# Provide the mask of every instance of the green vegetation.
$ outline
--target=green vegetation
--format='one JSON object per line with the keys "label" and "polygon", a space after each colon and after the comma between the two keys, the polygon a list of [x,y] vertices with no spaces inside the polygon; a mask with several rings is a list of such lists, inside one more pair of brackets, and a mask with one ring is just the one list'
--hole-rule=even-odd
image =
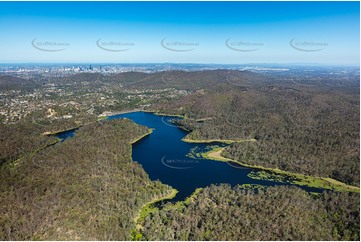
{"label": "green vegetation", "polygon": [[[170,210],[175,209],[180,211],[191,204],[191,202],[192,202],[196,201],[197,197],[197,196],[201,191],[204,188],[197,188],[192,194],[183,201],[179,201],[175,203],[168,203],[160,209],[157,209],[153,211],[155,213],[151,214],[149,213],[148,215],[152,216],[157,212],[164,210]],[[144,217],[143,224],[146,218],[147,217]],[[142,227],[141,227],[142,229],[144,228]]]}
{"label": "green vegetation", "polygon": [[268,172],[266,171],[253,171],[249,173],[248,176],[249,177],[256,180],[265,180],[279,182],[285,182],[287,179],[287,182],[292,183],[292,180],[285,176],[280,174]]}
{"label": "green vegetation", "polygon": [[222,149],[223,148],[217,145],[207,145],[206,147],[202,148],[201,148],[197,146],[193,147],[186,156],[195,159],[207,159],[209,154],[215,151]]}
{"label": "green vegetation", "polygon": [[[69,131],[80,128],[81,127],[101,121],[106,119],[105,115],[98,118],[98,119],[90,121],[85,123],[79,122],[74,126],[70,127],[67,127],[63,129],[59,130],[46,131],[42,134],[44,135],[51,136],[49,135],[54,135],[68,131]],[[54,129],[54,127],[51,128]]]}
{"label": "green vegetation", "polygon": [[213,146],[212,149],[206,152],[201,154],[202,157],[208,159],[214,160],[227,162],[231,161],[230,159],[226,158],[224,158],[221,154],[225,147],[223,147]]}
{"label": "green vegetation", "polygon": [[[359,89],[347,85],[337,88],[330,88],[326,86],[318,85],[311,89],[283,81],[272,80],[266,83],[264,79],[254,76],[253,86],[247,84],[252,77],[246,78],[244,72],[231,72],[225,73],[220,71],[211,78],[206,74],[201,80],[193,81],[193,86],[198,84],[202,91],[198,91],[171,101],[165,100],[154,105],[153,109],[163,113],[179,114],[188,117],[182,120],[173,120],[178,125],[192,132],[185,137],[185,141],[193,140],[200,141],[210,140],[215,141],[248,140],[255,139],[257,142],[235,142],[225,149],[224,156],[248,165],[277,169],[309,176],[331,178],[353,186],[358,186],[360,174],[359,163],[359,121]],[[207,87],[202,85],[206,77],[211,79]],[[180,77],[174,76],[172,80],[180,84]],[[200,122],[195,121],[204,117],[214,117]],[[227,78],[228,82],[222,81]]]}
{"label": "green vegetation", "polygon": [[[210,140],[243,140],[256,139],[255,144],[233,143],[227,150],[226,157],[251,165],[258,165],[269,168],[276,168],[295,173],[321,177],[328,177],[357,187],[359,183],[359,88],[358,77],[345,81],[338,78],[321,77],[305,78],[306,83],[316,82],[312,89],[290,81],[291,76],[268,77],[247,71],[213,70],[192,72],[176,71],[149,73],[130,72],[107,76],[98,74],[84,73],[62,78],[40,78],[30,81],[8,76],[0,76],[0,89],[5,92],[6,99],[2,106],[7,112],[4,122],[16,121],[21,118],[48,128],[43,131],[52,132],[78,126],[85,123],[97,120],[97,115],[105,111],[116,111],[144,108],[165,114],[184,117],[184,120],[175,120],[182,128],[192,131],[186,138],[199,141]],[[19,107],[19,113],[5,107],[8,100],[14,100],[21,105],[28,105],[27,108]],[[54,110],[54,116],[48,117],[49,108]],[[61,118],[70,114],[74,117],[67,119]],[[33,106],[40,107],[34,110]],[[14,94],[13,89],[19,93]],[[319,85],[325,83],[330,85]]]}
{"label": "green vegetation", "polygon": [[266,189],[266,187],[258,184],[241,184],[243,185],[238,185],[237,188],[242,189],[250,189],[255,190],[262,189]]}
{"label": "green vegetation", "polygon": [[52,144],[58,140],[54,137],[48,137],[41,135],[43,129],[31,123],[19,122],[20,123],[5,125],[0,123],[0,165],[6,163],[10,163],[14,161],[22,158],[32,153],[36,153],[40,147],[45,147]]}
{"label": "green vegetation", "polygon": [[[313,88],[295,84],[292,76],[270,78],[247,71],[214,70],[193,72],[175,71],[152,73],[130,72],[107,76],[85,73],[68,77],[54,78],[37,77],[32,80],[0,75],[1,106],[0,143],[0,239],[5,240],[254,240],[360,240],[359,184],[360,179],[359,102],[359,75],[348,81],[318,77]],[[106,111],[118,111],[146,108],[160,114],[182,117],[171,122],[190,132],[183,140],[187,142],[222,142],[230,144],[226,147],[210,146],[203,150],[192,149],[188,156],[235,163],[257,169],[249,175],[254,179],[270,180],[327,189],[323,194],[311,194],[294,187],[264,187],[259,185],[245,184],[233,188],[223,185],[197,189],[187,200],[157,208],[154,203],[175,196],[175,190],[157,181],[151,181],[140,165],[131,160],[131,144],[152,132],[148,128],[136,125],[128,120],[106,121],[98,122],[98,115]],[[74,138],[59,143],[55,137],[41,135],[74,128],[80,127]],[[312,80],[306,77],[305,83],[312,84]]]}
{"label": "green vegetation", "polygon": [[178,192],[176,189],[172,189],[169,194],[159,198],[155,198],[155,199],[145,204],[144,204],[142,208],[138,214],[134,219],[134,220],[137,224],[138,227],[140,223],[144,221],[144,218],[150,214],[151,213],[157,210],[157,208],[153,206],[154,204],[159,202],[162,201],[174,198]]}
{"label": "green vegetation", "polygon": [[360,237],[359,232],[360,221],[359,208],[359,195],[354,193],[345,193],[327,192],[315,197],[298,188],[292,187],[271,187],[255,190],[244,187],[238,188],[232,188],[228,185],[206,187],[197,193],[196,198],[188,201],[187,205],[180,205],[166,204],[163,209],[155,211],[143,221],[142,240],[255,240],[354,240],[358,241]]}
{"label": "green vegetation", "polygon": [[154,130],[155,129],[148,129],[148,130],[145,134],[141,136],[136,138],[129,143],[134,144],[145,137],[151,134]]}
{"label": "green vegetation", "polygon": [[235,143],[240,142],[257,141],[254,139],[222,139],[215,139],[199,140],[195,140],[191,138],[192,134],[192,132],[182,139],[182,141],[190,143],[206,143],[219,142],[227,144]]}
{"label": "green vegetation", "polygon": [[[148,128],[136,125],[129,120],[123,119],[91,124],[80,128],[72,138],[42,150],[32,156],[27,156],[14,168],[5,165],[1,165],[0,176],[0,201],[2,205],[0,209],[0,239],[5,240],[129,240],[135,225],[134,219],[145,204],[168,195],[172,192],[172,188],[157,181],[152,182],[139,164],[132,161],[131,156],[131,142],[149,132]],[[39,134],[39,137],[47,138]]]}
{"label": "green vegetation", "polygon": [[[208,152],[201,154],[202,157],[219,161],[226,162],[233,162],[242,166],[261,170],[260,172],[251,174],[251,178],[255,179],[274,180],[286,180],[292,184],[302,185],[317,188],[328,189],[332,190],[350,192],[360,192],[360,188],[355,186],[348,185],[344,183],[328,178],[308,176],[306,175],[289,172],[283,170],[253,165],[246,164],[224,157],[223,154],[227,147],[214,147],[213,150],[209,150]],[[283,177],[283,179],[280,178]]]}

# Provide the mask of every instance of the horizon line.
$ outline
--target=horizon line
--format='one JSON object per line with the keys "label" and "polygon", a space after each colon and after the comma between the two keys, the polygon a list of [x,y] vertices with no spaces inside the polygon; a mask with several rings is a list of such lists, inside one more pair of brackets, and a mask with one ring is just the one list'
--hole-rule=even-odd
{"label": "horizon line", "polygon": [[253,62],[247,63],[204,63],[198,62],[200,63],[194,62],[0,62],[0,65],[22,65],[26,64],[43,65],[68,65],[72,64],[103,65],[142,65],[147,64],[154,65],[158,64],[165,65],[308,65],[331,66],[356,66],[360,67],[360,63],[326,63],[314,62],[316,63],[298,62],[287,63],[281,62],[267,62],[251,63]]}

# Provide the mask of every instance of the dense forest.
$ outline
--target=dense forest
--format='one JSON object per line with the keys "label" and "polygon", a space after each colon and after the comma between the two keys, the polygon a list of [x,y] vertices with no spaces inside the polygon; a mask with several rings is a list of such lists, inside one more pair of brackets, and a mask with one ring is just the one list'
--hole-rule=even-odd
{"label": "dense forest", "polygon": [[228,185],[206,187],[192,199],[187,202],[174,205],[169,203],[161,209],[156,210],[144,221],[142,233],[144,240],[250,240],[355,240],[360,240],[359,228],[360,224],[359,207],[359,194],[338,193],[332,192],[324,193],[314,197],[299,188],[291,187],[270,187],[266,189],[261,188],[257,190],[240,188],[232,188]]}
{"label": "dense forest", "polygon": [[223,155],[249,165],[260,165],[271,168],[276,168],[309,175],[328,177],[353,185],[359,185],[359,165],[359,89],[348,87],[336,88],[325,85],[310,88],[276,81],[270,82],[274,85],[263,86],[241,83],[242,77],[235,79],[239,81],[238,85],[229,85],[229,83],[220,83],[176,100],[165,100],[154,105],[153,109],[162,113],[177,114],[185,116],[185,120],[174,120],[179,125],[192,131],[186,138],[199,140],[214,139],[254,139],[258,141],[251,143],[235,143],[226,149]]}
{"label": "dense forest", "polygon": [[76,131],[75,137],[56,144],[32,155],[25,157],[15,165],[6,163],[1,166],[0,176],[1,180],[0,191],[0,240],[130,240],[131,231],[135,225],[134,218],[144,204],[169,193],[171,188],[159,182],[152,182],[139,164],[132,161],[131,156],[131,142],[149,131],[146,127],[138,126],[128,120],[119,120],[115,121],[106,121],[85,126]]}
{"label": "dense forest", "polygon": [[41,135],[42,131],[42,127],[26,122],[20,122],[16,124],[5,125],[0,123],[0,165],[6,162],[14,161],[29,154],[29,153],[34,152],[38,149],[52,143],[56,141],[55,137],[50,137]]}
{"label": "dense forest", "polygon": [[64,120],[54,120],[50,122],[40,121],[36,119],[40,114],[37,112],[28,117],[25,118],[19,122],[12,124],[0,124],[0,164],[14,161],[31,153],[57,142],[57,139],[53,136],[44,135],[47,133],[58,132],[64,130],[72,129],[88,123],[95,122],[99,119],[95,117],[83,116],[76,119]]}
{"label": "dense forest", "polygon": [[14,92],[15,94],[14,90],[19,91],[24,91],[22,92],[30,91],[37,87],[38,85],[32,80],[25,80],[21,78],[16,77],[7,75],[0,75],[0,90],[2,91],[9,90]]}
{"label": "dense forest", "polygon": [[[191,131],[186,138],[199,140],[212,139],[256,140],[252,142],[231,143],[221,154],[245,164],[257,165],[315,176],[329,177],[349,184],[360,186],[359,149],[359,77],[351,80],[325,77],[303,78],[286,74],[269,76],[246,71],[213,70],[192,72],[180,71],[168,71],[152,73],[128,72],[112,75],[84,73],[66,77],[23,79],[10,76],[0,76],[1,105],[0,126],[0,240],[127,240],[132,239],[155,240],[359,240],[359,194],[330,191],[315,195],[293,187],[247,188],[224,185],[207,187],[188,200],[151,209],[149,216],[145,216],[136,227],[135,219],[144,205],[171,193],[171,187],[156,181],[150,181],[142,167],[131,159],[131,142],[150,131],[128,120],[98,121],[98,115],[105,111],[121,111],[135,108],[162,113],[181,115],[185,119],[175,119],[174,123]],[[49,133],[81,126],[74,137],[61,142]]]}

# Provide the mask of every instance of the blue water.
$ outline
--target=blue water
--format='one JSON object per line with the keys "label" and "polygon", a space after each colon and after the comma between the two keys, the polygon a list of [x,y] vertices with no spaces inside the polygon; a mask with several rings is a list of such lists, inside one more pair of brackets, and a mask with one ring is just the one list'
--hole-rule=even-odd
{"label": "blue water", "polygon": [[56,136],[62,140],[63,142],[66,138],[70,137],[74,137],[74,133],[77,129],[78,131],[78,128],[74,128],[76,129],[73,129],[61,132],[56,134]]}
{"label": "blue water", "polygon": [[[197,188],[204,187],[215,184],[227,183],[231,185],[244,184],[256,184],[268,186],[281,185],[287,185],[287,183],[257,180],[251,178],[247,176],[250,172],[256,170],[240,166],[233,163],[222,162],[211,160],[186,157],[192,148],[196,147],[198,151],[203,150],[208,150],[210,145],[227,146],[217,142],[205,144],[186,143],[181,140],[188,133],[174,125],[169,121],[175,117],[159,116],[152,113],[142,112],[135,112],[133,113],[122,114],[108,117],[109,120],[123,118],[127,118],[138,124],[155,129],[151,134],[145,137],[133,145],[133,153],[132,151],[133,160],[141,164],[144,169],[152,180],[158,180],[173,187],[179,191],[176,197],[172,201],[184,200],[188,196]],[[58,135],[62,138],[72,136],[73,132],[68,131]],[[301,187],[306,190],[318,192],[322,190],[306,187]]]}

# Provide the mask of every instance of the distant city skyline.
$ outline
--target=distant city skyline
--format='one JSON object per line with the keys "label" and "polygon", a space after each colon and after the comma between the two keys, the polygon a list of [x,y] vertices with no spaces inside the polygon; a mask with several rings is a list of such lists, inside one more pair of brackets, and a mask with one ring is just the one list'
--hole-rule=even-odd
{"label": "distant city skyline", "polygon": [[359,65],[360,41],[360,11],[359,2],[353,2],[0,2],[0,27],[1,31],[0,46],[0,63],[115,63],[170,63],[233,64],[294,64]]}

